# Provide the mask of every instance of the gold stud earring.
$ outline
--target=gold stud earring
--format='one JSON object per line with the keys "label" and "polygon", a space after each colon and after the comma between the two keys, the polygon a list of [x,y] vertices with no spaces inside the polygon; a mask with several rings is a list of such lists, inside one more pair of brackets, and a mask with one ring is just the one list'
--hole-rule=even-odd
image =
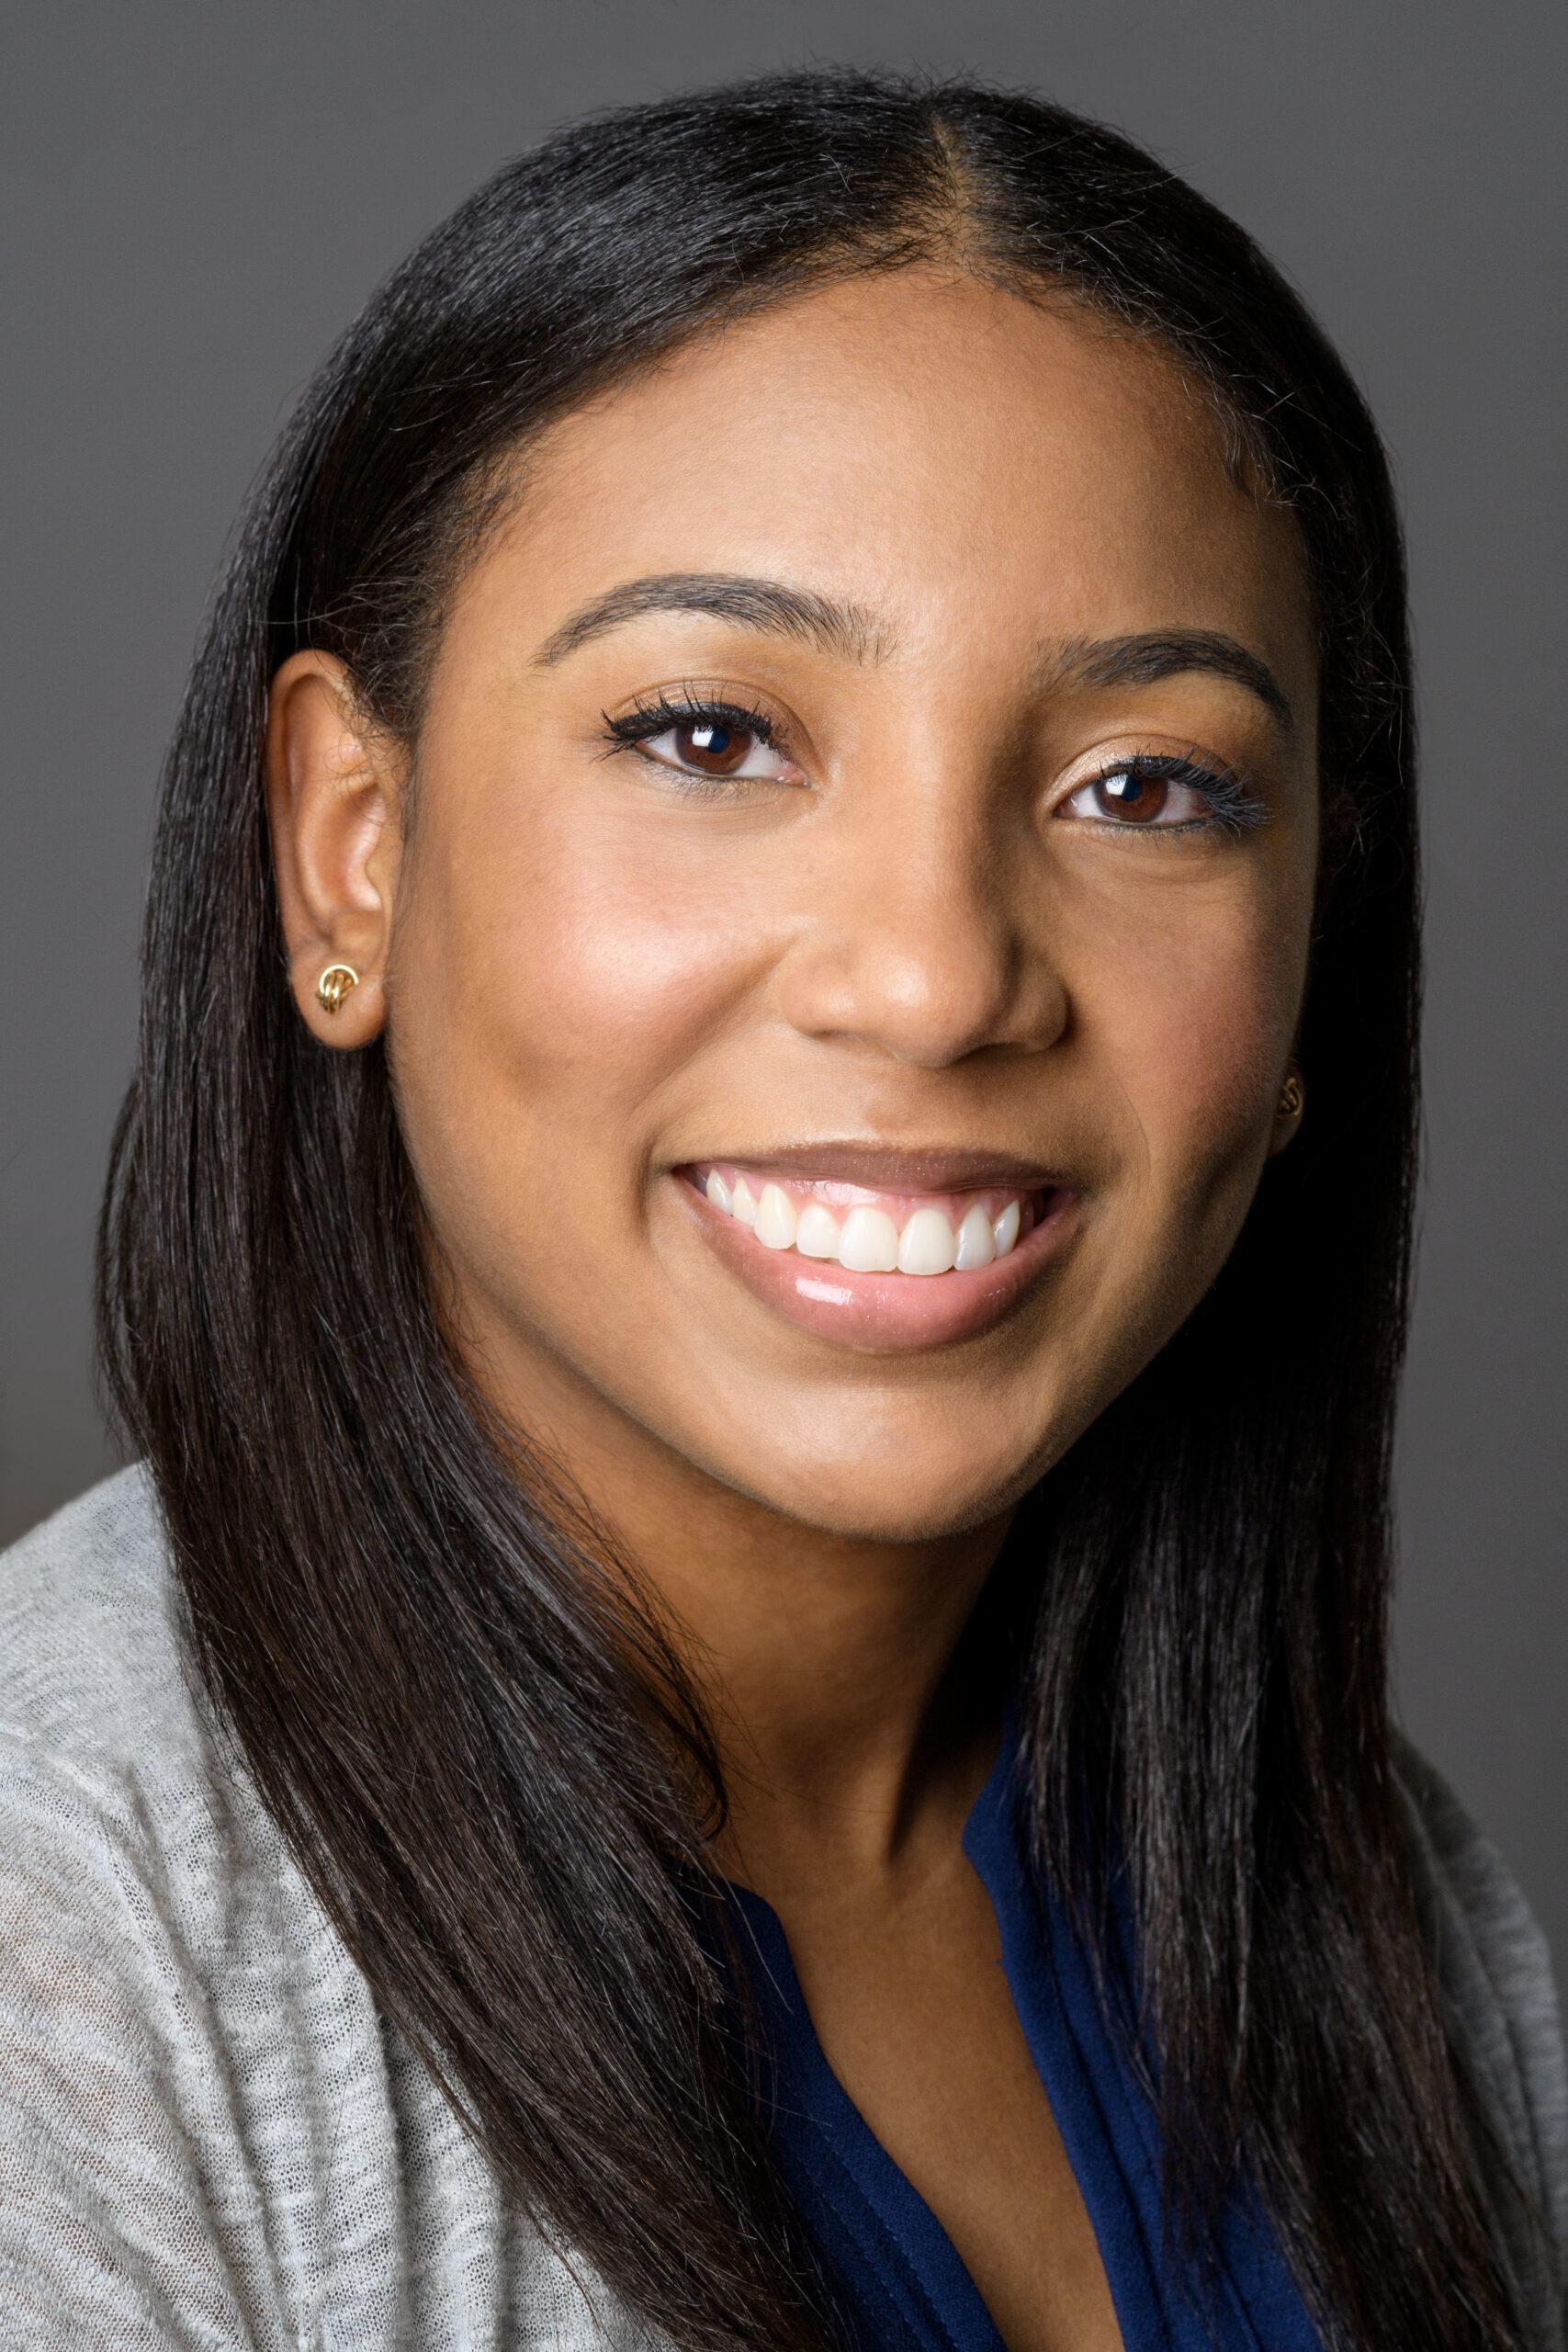
{"label": "gold stud earring", "polygon": [[1299,1071],[1293,1066],[1288,1072],[1281,1088],[1277,1109],[1277,1115],[1283,1118],[1295,1119],[1301,1116],[1304,1109],[1305,1093],[1304,1083]]}
{"label": "gold stud earring", "polygon": [[318,980],[315,992],[318,1001],[329,1015],[335,1014],[347,994],[358,984],[359,975],[347,964],[333,963],[323,970]]}

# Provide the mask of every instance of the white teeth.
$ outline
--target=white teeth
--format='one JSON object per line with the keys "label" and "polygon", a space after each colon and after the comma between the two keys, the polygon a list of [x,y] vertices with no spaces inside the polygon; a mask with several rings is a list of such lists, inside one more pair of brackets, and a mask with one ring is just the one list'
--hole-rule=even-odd
{"label": "white teeth", "polygon": [[795,1237],[795,1248],[799,1253],[818,1260],[839,1261],[840,1254],[840,1231],[838,1223],[826,1207],[818,1203],[810,1203],[800,1212]]}
{"label": "white teeth", "polygon": [[795,1246],[797,1229],[797,1216],[794,1205],[780,1186],[771,1182],[764,1185],[756,1212],[754,1227],[757,1239],[766,1247],[779,1251]]}
{"label": "white teeth", "polygon": [[854,1272],[892,1272],[898,1266],[899,1238],[892,1218],[886,1212],[863,1204],[852,1208],[842,1229],[840,1249],[840,1263]]}
{"label": "white teeth", "polygon": [[996,1238],[990,1220],[981,1204],[976,1203],[964,1216],[958,1231],[954,1264],[958,1271],[976,1270],[992,1262],[998,1253]]}
{"label": "white teeth", "polygon": [[914,1211],[907,1223],[898,1242],[897,1263],[901,1272],[917,1275],[936,1275],[951,1270],[954,1264],[955,1246],[952,1226],[944,1214],[932,1206]]}
{"label": "white teeth", "polygon": [[701,1188],[714,1207],[755,1231],[758,1241],[776,1252],[792,1249],[812,1260],[834,1261],[856,1272],[900,1272],[919,1276],[979,1270],[1013,1250],[1021,1231],[1021,1203],[1014,1198],[991,1220],[981,1200],[974,1200],[955,1231],[946,1212],[933,1205],[913,1209],[900,1234],[891,1214],[863,1202],[850,1208],[842,1225],[822,1202],[811,1199],[799,1207],[779,1182],[762,1182],[757,1197],[744,1174],[738,1174],[732,1185],[716,1168],[702,1180]]}

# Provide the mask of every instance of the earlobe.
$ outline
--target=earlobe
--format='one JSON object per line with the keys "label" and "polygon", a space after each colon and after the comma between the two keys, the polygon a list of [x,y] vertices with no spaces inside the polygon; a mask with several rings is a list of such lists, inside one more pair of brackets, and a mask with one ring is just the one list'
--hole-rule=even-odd
{"label": "earlobe", "polygon": [[316,998],[330,1017],[336,1014],[348,992],[359,983],[359,974],[350,967],[341,962],[335,962],[326,967],[317,981]]}
{"label": "earlobe", "polygon": [[294,656],[276,673],[269,701],[266,756],[266,796],[279,905],[296,1003],[307,1024],[324,1043],[354,1049],[378,1035],[385,1017],[384,980],[400,847],[399,778],[391,773],[392,748],[370,729],[358,708],[347,667],[333,656],[307,650]]}
{"label": "earlobe", "polygon": [[1305,1086],[1299,1069],[1292,1063],[1284,1079],[1277,1102],[1269,1150],[1270,1158],[1284,1149],[1299,1130],[1305,1111]]}

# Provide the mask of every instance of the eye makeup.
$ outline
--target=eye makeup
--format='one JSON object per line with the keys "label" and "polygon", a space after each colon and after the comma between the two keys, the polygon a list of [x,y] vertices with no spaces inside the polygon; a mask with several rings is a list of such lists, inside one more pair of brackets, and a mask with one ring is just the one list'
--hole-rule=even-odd
{"label": "eye makeup", "polygon": [[[1270,820],[1271,811],[1235,770],[1189,753],[1184,755],[1143,753],[1105,762],[1095,774],[1079,783],[1058,806],[1055,814],[1121,831],[1175,832],[1217,830],[1235,837]],[[1184,802],[1196,805],[1196,813],[1176,814]]]}
{"label": "eye makeup", "polygon": [[[1060,800],[1054,814],[1120,832],[1197,833],[1212,831],[1235,837],[1270,820],[1270,811],[1240,774],[1224,763],[1192,751],[1182,754],[1141,752],[1106,762]],[[756,705],[698,690],[661,691],[616,717],[602,714],[607,754],[636,751],[689,786],[718,789],[730,783],[783,781],[778,773],[756,765],[759,752],[787,761],[773,718]],[[649,748],[665,734],[672,739],[671,757]]]}
{"label": "eye makeup", "polygon": [[639,699],[631,710],[616,717],[602,714],[610,751],[638,748],[657,734],[670,730],[712,727],[747,733],[772,750],[780,748],[773,720],[761,709],[721,696],[661,691],[650,699]]}

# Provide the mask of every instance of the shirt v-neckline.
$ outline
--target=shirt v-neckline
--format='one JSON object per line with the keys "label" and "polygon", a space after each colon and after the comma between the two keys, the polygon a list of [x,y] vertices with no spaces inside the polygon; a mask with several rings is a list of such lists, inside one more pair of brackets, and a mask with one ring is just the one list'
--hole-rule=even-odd
{"label": "shirt v-neckline", "polygon": [[[1255,2199],[1238,2187],[1224,2216],[1216,2267],[1204,2295],[1192,2288],[1167,2248],[1157,2120],[1152,2104],[1107,2016],[1094,1968],[1062,1906],[1037,1891],[1026,1863],[1020,1809],[1017,1725],[1009,1719],[995,1765],[966,1821],[963,1845],[994,1906],[1012,2000],[1096,2234],[1126,2352],[1321,2352],[1320,2343]],[[765,2120],[775,2155],[822,2254],[854,2341],[867,2352],[1005,2352],[1002,2337],[943,2224],[876,2137],[827,2062],[802,1993],[781,1921],[764,1899],[740,1887],[730,1889],[766,2037]]]}

